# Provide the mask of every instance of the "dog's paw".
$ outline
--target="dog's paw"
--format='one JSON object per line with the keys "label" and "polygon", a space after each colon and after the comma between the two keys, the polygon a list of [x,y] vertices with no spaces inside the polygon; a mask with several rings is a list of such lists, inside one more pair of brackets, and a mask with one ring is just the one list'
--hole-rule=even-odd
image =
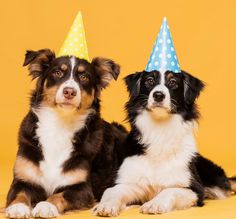
{"label": "dog's paw", "polygon": [[161,201],[158,199],[154,199],[152,200],[147,202],[143,204],[140,208],[140,212],[144,214],[160,214],[169,212],[173,210],[173,207],[171,203],[165,200],[166,201]]}
{"label": "dog's paw", "polygon": [[107,202],[103,203],[100,203],[92,209],[93,215],[97,216],[110,217],[114,217],[118,216],[120,211],[120,207],[116,205],[111,202]]}
{"label": "dog's paw", "polygon": [[18,204],[9,205],[11,206],[7,207],[5,211],[6,217],[11,218],[30,218],[31,214],[30,212],[30,208],[26,205],[22,203],[16,203]]}
{"label": "dog's paw", "polygon": [[51,218],[59,216],[58,210],[56,206],[46,201],[41,201],[43,202],[39,202],[32,211],[32,216],[37,218],[41,217],[39,218]]}

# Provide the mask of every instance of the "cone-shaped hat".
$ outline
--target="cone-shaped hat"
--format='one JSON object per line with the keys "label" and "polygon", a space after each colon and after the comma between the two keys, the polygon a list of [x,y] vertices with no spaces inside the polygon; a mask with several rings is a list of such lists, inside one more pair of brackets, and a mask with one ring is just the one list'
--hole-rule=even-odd
{"label": "cone-shaped hat", "polygon": [[79,11],[73,23],[65,40],[62,46],[59,51],[58,56],[71,55],[76,56],[76,57],[85,59],[89,61],[88,51],[87,46],[85,34],[81,12]]}
{"label": "cone-shaped hat", "polygon": [[166,18],[164,18],[161,28],[152,51],[150,58],[146,67],[146,71],[151,72],[149,71],[157,70],[161,72],[164,72],[168,70],[172,71],[176,73],[180,73],[181,72],[174,46],[171,35],[169,27]]}

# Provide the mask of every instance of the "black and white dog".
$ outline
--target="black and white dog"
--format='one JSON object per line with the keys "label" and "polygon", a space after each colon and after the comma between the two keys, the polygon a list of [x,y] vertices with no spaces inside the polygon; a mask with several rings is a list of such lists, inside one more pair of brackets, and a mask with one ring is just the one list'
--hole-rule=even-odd
{"label": "black and white dog", "polygon": [[91,63],[83,59],[79,59],[73,56],[65,56],[56,58],[54,53],[48,49],[36,51],[27,51],[24,66],[29,65],[29,72],[33,79],[37,78],[36,87],[31,96],[30,109],[22,123],[19,132],[19,147],[14,168],[14,178],[7,199],[6,216],[10,218],[18,218],[41,217],[46,218],[55,217],[67,210],[87,208],[92,206],[95,200],[99,200],[104,190],[113,185],[114,175],[121,162],[123,142],[127,134],[126,130],[121,126],[114,123],[110,124],[100,118],[100,93],[103,88],[107,87],[112,79],[117,79],[119,72],[119,66],[111,60],[103,58],[94,58]]}
{"label": "black and white dog", "polygon": [[148,72],[144,71],[129,75],[125,79],[130,97],[126,105],[126,109],[128,114],[128,120],[131,125],[131,131],[126,140],[126,158],[119,169],[114,187],[108,188],[104,193],[100,203],[93,210],[94,214],[100,216],[117,216],[122,209],[129,204],[138,203],[143,204],[140,209],[141,213],[155,214],[169,212],[175,210],[184,209],[194,206],[202,206],[205,197],[214,198],[223,198],[228,196],[231,192],[231,184],[235,192],[235,179],[228,180],[223,170],[215,164],[199,155],[197,149],[194,137],[194,131],[199,114],[195,101],[204,87],[203,82],[187,73],[186,72],[176,73],[169,71],[162,73],[156,71]]}

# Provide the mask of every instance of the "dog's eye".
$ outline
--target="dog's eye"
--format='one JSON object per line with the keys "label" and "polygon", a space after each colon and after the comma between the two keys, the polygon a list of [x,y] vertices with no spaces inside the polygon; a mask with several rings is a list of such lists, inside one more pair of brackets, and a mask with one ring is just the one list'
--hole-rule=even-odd
{"label": "dog's eye", "polygon": [[150,77],[146,79],[148,80],[145,81],[146,86],[150,86],[149,87],[154,85],[155,83],[154,78]]}
{"label": "dog's eye", "polygon": [[58,70],[57,69],[54,73],[53,71],[53,76],[57,78],[62,78],[64,74],[62,71]]}
{"label": "dog's eye", "polygon": [[178,86],[177,81],[174,79],[170,79],[169,83],[168,81],[168,86],[173,89],[176,89]]}
{"label": "dog's eye", "polygon": [[87,75],[85,74],[80,74],[79,76],[79,80],[83,82],[87,82],[89,79]]}

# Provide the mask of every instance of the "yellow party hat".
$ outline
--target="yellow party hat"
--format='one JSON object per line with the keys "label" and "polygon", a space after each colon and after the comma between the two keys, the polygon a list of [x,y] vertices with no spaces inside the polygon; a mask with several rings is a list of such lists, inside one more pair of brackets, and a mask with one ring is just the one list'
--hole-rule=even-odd
{"label": "yellow party hat", "polygon": [[58,56],[72,55],[77,57],[80,58],[85,59],[89,61],[88,51],[87,46],[85,34],[81,12],[79,11],[74,21],[66,38],[58,54]]}

